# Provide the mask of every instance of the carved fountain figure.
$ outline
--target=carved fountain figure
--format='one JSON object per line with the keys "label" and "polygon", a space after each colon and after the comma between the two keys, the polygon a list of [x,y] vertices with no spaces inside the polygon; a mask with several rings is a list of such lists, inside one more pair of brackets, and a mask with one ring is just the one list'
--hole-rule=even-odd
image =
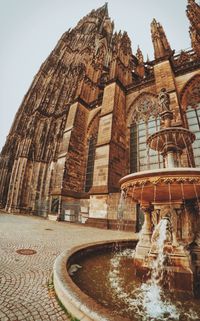
{"label": "carved fountain figure", "polygon": [[139,203],[144,215],[144,223],[140,234],[140,238],[136,248],[135,259],[138,274],[144,274],[151,268],[151,264],[157,257],[156,239],[158,238],[160,231],[159,225],[162,220],[166,220],[166,233],[168,233],[165,242],[164,250],[167,254],[168,258],[165,268],[170,276],[170,288],[178,290],[182,290],[194,293],[197,289],[200,282],[200,243],[199,239],[200,219],[200,169],[193,167],[183,167],[182,162],[183,158],[187,159],[189,166],[193,166],[188,156],[191,145],[195,139],[195,135],[187,129],[182,127],[177,127],[175,122],[173,123],[173,113],[170,109],[170,97],[165,88],[162,88],[158,96],[158,100],[160,108],[161,129],[148,137],[147,142],[148,147],[159,152],[163,156],[164,164],[164,168],[133,173],[124,177],[120,180],[121,189],[126,193],[127,197],[133,197],[136,203]]}

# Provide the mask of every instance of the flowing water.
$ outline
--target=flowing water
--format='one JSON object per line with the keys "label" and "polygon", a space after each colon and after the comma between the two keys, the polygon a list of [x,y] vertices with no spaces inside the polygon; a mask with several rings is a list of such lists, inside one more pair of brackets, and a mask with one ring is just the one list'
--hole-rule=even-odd
{"label": "flowing water", "polygon": [[81,265],[82,269],[78,270],[73,277],[74,282],[87,294],[92,297],[98,302],[110,310],[110,314],[116,316],[117,321],[117,315],[121,315],[133,321],[183,321],[200,320],[200,300],[194,299],[183,293],[179,294],[167,293],[166,289],[163,290],[161,284],[166,276],[164,272],[164,267],[166,259],[165,249],[165,243],[169,241],[170,236],[169,225],[169,221],[165,218],[160,221],[152,237],[152,242],[158,253],[156,259],[152,261],[150,278],[145,283],[135,276],[134,259],[134,249],[126,249],[115,253],[101,252],[90,254],[86,257],[84,257],[77,263]]}
{"label": "flowing water", "polygon": [[179,313],[173,303],[165,299],[164,293],[161,286],[164,277],[164,265],[166,258],[164,251],[164,245],[168,238],[168,227],[169,223],[168,219],[162,219],[155,230],[152,238],[156,244],[152,244],[156,247],[157,254],[158,252],[156,259],[152,261],[151,266],[151,277],[146,283],[142,283],[139,287],[137,287],[132,291],[131,295],[124,291],[123,284],[123,280],[120,274],[119,263],[120,265],[120,258],[123,256],[128,256],[134,258],[134,253],[131,251],[124,251],[115,256],[111,261],[111,267],[110,271],[109,276],[110,283],[113,290],[114,296],[116,294],[119,300],[124,300],[129,309],[137,313],[141,320],[151,320],[153,317],[153,320],[169,320],[169,316],[173,320],[179,320]]}
{"label": "flowing water", "polygon": [[123,216],[126,205],[126,192],[122,190],[120,196],[118,207],[117,212],[117,218],[119,221],[123,221]]}

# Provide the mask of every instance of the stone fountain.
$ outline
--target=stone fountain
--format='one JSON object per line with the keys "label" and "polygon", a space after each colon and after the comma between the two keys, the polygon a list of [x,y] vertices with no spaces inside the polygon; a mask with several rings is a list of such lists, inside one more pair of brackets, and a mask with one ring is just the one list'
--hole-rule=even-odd
{"label": "stone fountain", "polygon": [[164,164],[164,168],[133,173],[124,177],[120,180],[121,189],[125,192],[127,197],[132,197],[140,206],[144,213],[144,222],[136,249],[135,258],[136,273],[144,276],[151,267],[151,263],[155,260],[158,255],[155,241],[160,232],[159,227],[160,220],[167,220],[167,231],[168,235],[165,241],[164,252],[167,253],[167,259],[165,265],[165,271],[168,276],[164,285],[172,289],[187,291],[190,293],[197,291],[200,283],[200,244],[199,240],[200,220],[200,169],[193,167],[182,167],[183,160],[192,166],[190,158],[191,146],[195,139],[195,135],[187,129],[182,127],[177,127],[173,119],[173,113],[170,109],[170,98],[165,88],[163,88],[158,97],[160,109],[161,129],[148,137],[147,142],[148,147],[159,152],[163,156]]}

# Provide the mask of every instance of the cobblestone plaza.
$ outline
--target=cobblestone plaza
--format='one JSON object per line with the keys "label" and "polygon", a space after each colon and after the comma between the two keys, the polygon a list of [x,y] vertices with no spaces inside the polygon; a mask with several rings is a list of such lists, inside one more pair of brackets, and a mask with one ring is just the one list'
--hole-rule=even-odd
{"label": "cobblestone plaza", "polygon": [[[90,242],[96,241],[126,238],[132,238],[132,233],[101,230],[68,223],[65,224],[57,222],[49,221],[37,217],[9,215],[1,213],[0,216],[0,314],[0,321],[49,320],[70,320],[58,304],[53,292],[49,289],[48,285],[51,281],[53,264],[56,257],[63,251],[74,246]],[[31,249],[37,252],[32,255],[22,255],[15,252],[20,249]]]}

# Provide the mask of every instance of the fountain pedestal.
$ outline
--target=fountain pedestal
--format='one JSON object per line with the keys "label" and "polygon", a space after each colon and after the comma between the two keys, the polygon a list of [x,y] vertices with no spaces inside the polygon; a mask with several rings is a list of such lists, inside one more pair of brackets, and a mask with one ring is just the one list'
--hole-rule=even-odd
{"label": "fountain pedestal", "polygon": [[[162,255],[164,256],[163,272],[165,276],[162,281],[164,287],[170,290],[183,291],[192,294],[193,292],[193,282],[194,284],[193,276],[193,272],[191,266],[191,258],[190,253],[181,242],[177,241],[177,236],[175,232],[177,229],[177,224],[175,210],[175,206],[170,208],[169,206],[163,205],[163,210],[161,207],[161,212],[163,211],[164,215],[168,216],[161,216],[161,220],[168,218],[169,222],[169,226],[166,232],[167,235],[164,244]],[[151,267],[159,254],[159,250],[158,245],[156,241],[156,227],[155,231],[152,236],[151,244],[151,248],[148,255],[148,261],[147,266]],[[170,215],[170,210],[171,212],[171,218]]]}
{"label": "fountain pedestal", "polygon": [[[170,204],[164,203],[160,203],[154,204],[154,211],[159,211],[159,220],[168,219],[170,223],[170,227],[166,230],[167,236],[163,250],[163,254],[166,258],[164,270],[165,278],[162,285],[166,288],[189,293],[193,293],[193,272],[191,266],[191,258],[190,253],[177,239],[177,217],[176,210],[180,210],[182,206],[182,202],[175,202]],[[142,228],[140,237],[136,249],[134,261],[136,275],[143,279],[148,279],[151,268],[158,255],[159,250],[156,241],[159,235],[160,231],[156,231],[156,226],[152,211],[153,207],[148,204],[144,208],[144,204],[141,209],[143,210],[145,219],[144,224]],[[152,234],[153,226],[154,224],[154,231]]]}
{"label": "fountain pedestal", "polygon": [[141,204],[141,208],[144,214],[144,223],[142,227],[140,238],[140,240],[136,247],[135,259],[135,263],[136,265],[140,265],[148,255],[149,252],[151,247],[152,227],[151,214],[152,208],[149,203],[143,204],[145,203]]}

